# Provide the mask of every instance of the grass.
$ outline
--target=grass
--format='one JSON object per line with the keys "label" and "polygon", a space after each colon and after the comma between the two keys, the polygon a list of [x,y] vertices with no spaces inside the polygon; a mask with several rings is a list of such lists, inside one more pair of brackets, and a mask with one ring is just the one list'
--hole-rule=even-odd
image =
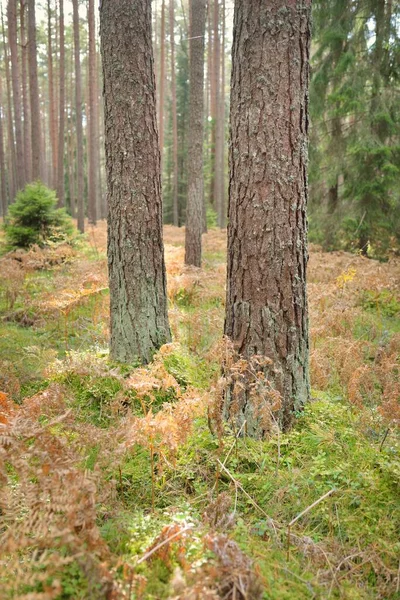
{"label": "grass", "polygon": [[[0,389],[21,404],[21,410],[46,428],[54,446],[66,444],[66,452],[75,452],[77,468],[91,473],[96,483],[96,526],[107,551],[101,560],[93,548],[87,548],[86,562],[65,548],[61,552],[72,559],[49,579],[59,581],[60,590],[51,596],[62,600],[106,596],[100,581],[106,576],[130,598],[156,600],[178,597],[207,598],[206,592],[219,581],[232,583],[237,575],[247,578],[246,555],[263,588],[261,597],[267,600],[326,598],[357,600],[400,598],[399,554],[400,506],[398,492],[400,481],[400,442],[394,414],[399,380],[399,275],[400,265],[394,260],[384,265],[342,253],[329,254],[311,253],[310,287],[312,399],[290,433],[274,433],[266,440],[236,439],[227,427],[223,438],[211,432],[206,408],[213,405],[221,358],[219,346],[223,324],[225,295],[225,234],[213,231],[205,236],[204,270],[194,271],[183,268],[183,231],[167,226],[165,233],[171,325],[175,344],[160,353],[147,369],[113,363],[108,356],[108,299],[104,225],[91,229],[71,261],[39,270],[29,270],[16,282],[0,276],[0,377]],[[334,492],[297,520],[288,539],[288,524],[329,490]],[[235,544],[228,559],[216,549],[225,535]],[[6,294],[12,284],[16,296],[11,309]],[[355,266],[350,279],[340,278],[350,263]],[[15,515],[15,524],[26,518],[27,507]],[[18,476],[12,475],[9,486],[18,493]],[[201,409],[190,413],[191,399],[196,398]],[[18,321],[20,313],[28,314],[30,321]],[[0,576],[0,584],[9,586],[8,577]],[[146,553],[153,552],[150,559],[139,562]],[[43,592],[43,583],[30,589]],[[0,557],[3,567],[11,559]],[[17,472],[10,462],[9,473]],[[26,549],[15,560],[21,561]]]}

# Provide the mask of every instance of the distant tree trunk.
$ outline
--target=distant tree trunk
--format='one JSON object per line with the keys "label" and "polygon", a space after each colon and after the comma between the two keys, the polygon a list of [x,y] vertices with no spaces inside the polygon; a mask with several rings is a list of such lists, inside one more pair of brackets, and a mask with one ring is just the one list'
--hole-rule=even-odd
{"label": "distant tree trunk", "polygon": [[7,189],[6,176],[6,169],[4,147],[3,119],[4,117],[3,102],[3,98],[2,79],[0,75],[0,186],[1,202],[0,204],[2,212],[3,218],[6,215],[8,207]]}
{"label": "distant tree trunk", "polygon": [[58,207],[65,207],[65,165],[64,161],[65,139],[65,41],[64,18],[64,0],[59,0],[59,46],[60,50],[59,61],[59,121],[57,163],[57,185]]}
{"label": "distant tree trunk", "polygon": [[17,44],[17,0],[8,0],[7,10],[8,24],[8,36],[10,49],[11,63],[12,86],[13,94],[14,120],[16,147],[16,163],[17,185],[20,190],[23,187],[26,181],[24,156],[23,137],[22,118],[21,109],[22,105],[20,69]]}
{"label": "distant tree trunk", "polygon": [[173,144],[173,177],[172,188],[173,210],[173,223],[176,227],[179,225],[178,202],[178,141],[177,118],[176,76],[175,71],[175,44],[174,35],[175,19],[174,4],[175,0],[170,0],[169,10],[170,32],[171,56],[171,84],[172,106],[172,122]]}
{"label": "distant tree trunk", "polygon": [[210,169],[210,203],[216,212],[218,217],[219,211],[218,200],[218,195],[216,195],[218,188],[216,184],[216,168],[218,125],[218,112],[220,88],[220,48],[219,25],[219,0],[213,0],[213,45],[211,78],[212,76],[211,99],[211,146],[210,150],[211,154]]}
{"label": "distant tree trunk", "polygon": [[[309,395],[308,352],[308,320],[306,290],[307,245],[306,240],[308,93],[311,0],[273,0],[255,3],[235,0],[233,48],[232,52],[230,170],[227,282],[225,334],[233,340],[240,354],[247,358],[257,354],[271,359],[271,367],[264,368],[268,379],[282,395],[281,425],[286,429],[291,425],[295,411],[301,410]],[[240,392],[231,389],[226,398],[225,417],[241,424],[245,421],[248,435],[263,436],[258,409],[253,404],[248,390]]]}
{"label": "distant tree trunk", "polygon": [[41,117],[39,97],[37,62],[36,25],[35,4],[35,0],[28,0],[28,26],[29,48],[29,73],[30,95],[31,119],[31,133],[32,155],[32,179],[39,179],[41,176]]}
{"label": "distant tree trunk", "polygon": [[76,127],[77,151],[77,205],[78,227],[80,232],[84,233],[84,182],[83,163],[84,159],[83,152],[83,138],[82,115],[82,99],[81,76],[80,51],[79,11],[78,0],[73,0],[73,19],[74,41],[75,80],[75,105]]}
{"label": "distant tree trunk", "polygon": [[31,124],[29,98],[28,77],[28,49],[26,31],[25,18],[26,16],[27,0],[20,0],[20,21],[21,43],[22,87],[23,113],[23,134],[24,144],[25,166],[25,174],[27,182],[32,180],[32,155],[31,132]]}
{"label": "distant tree trunk", "polygon": [[108,251],[110,290],[111,334],[111,354],[114,359],[131,363],[138,359],[145,363],[150,361],[155,351],[170,338],[167,310],[166,279],[163,250],[160,151],[157,128],[154,69],[151,30],[151,3],[147,0],[102,0],[100,12],[101,41],[103,65],[105,116],[106,166],[108,185]]}
{"label": "distant tree trunk", "polygon": [[164,115],[165,93],[165,0],[162,0],[161,25],[160,54],[160,70],[159,93],[159,115],[158,119],[159,125],[159,138],[161,157],[161,177],[163,173],[163,162],[164,140]]}
{"label": "distant tree trunk", "polygon": [[98,141],[96,135],[96,125],[97,121],[96,116],[96,67],[95,27],[94,0],[88,0],[88,7],[89,48],[89,111],[90,115],[89,126],[89,157],[88,190],[89,194],[88,199],[88,213],[90,224],[96,224],[97,220],[97,184],[98,166],[96,160],[97,154],[96,149],[96,145]]}
{"label": "distant tree trunk", "polygon": [[190,72],[189,119],[189,129],[190,133],[188,155],[188,192],[186,222],[185,249],[185,264],[201,267],[201,263],[203,220],[203,207],[204,185],[203,160],[204,114],[204,61],[206,5],[206,0],[191,0],[192,14],[190,37]]}
{"label": "distant tree trunk", "polygon": [[9,173],[9,190],[10,202],[14,201],[17,188],[16,171],[16,158],[15,143],[13,121],[11,90],[11,81],[9,60],[5,34],[4,21],[2,12],[2,28],[3,42],[5,66],[6,78],[7,102],[7,126],[9,153],[8,151],[9,167],[8,171]]}
{"label": "distant tree trunk", "polygon": [[76,111],[74,108],[74,52],[71,51],[70,58],[70,67],[67,76],[68,80],[68,84],[66,92],[66,101],[67,129],[66,133],[67,143],[67,150],[66,154],[67,158],[68,188],[69,194],[70,214],[73,219],[77,218],[76,186],[75,175],[76,171],[75,166],[75,156],[76,150],[75,137],[76,126],[75,121]]}
{"label": "distant tree trunk", "polygon": [[222,10],[222,43],[221,62],[221,82],[218,100],[218,114],[217,125],[218,129],[217,146],[216,150],[218,163],[216,171],[216,185],[218,190],[217,199],[217,204],[219,208],[218,219],[219,228],[224,228],[226,224],[225,182],[225,30],[226,26],[225,5],[225,0],[222,0],[221,8]]}
{"label": "distant tree trunk", "polygon": [[223,130],[221,126],[221,42],[219,30],[220,18],[220,9],[222,6],[219,0],[215,0],[214,11],[214,34],[215,38],[214,47],[214,60],[215,64],[214,68],[215,84],[215,122],[213,125],[214,137],[213,194],[214,205],[217,215],[217,223],[220,228],[222,227],[221,220],[222,207],[221,206],[221,175],[223,178]]}
{"label": "distant tree trunk", "polygon": [[47,15],[48,21],[47,42],[48,64],[48,85],[49,107],[49,130],[51,153],[51,184],[55,189],[57,186],[57,165],[58,161],[57,156],[58,143],[57,138],[57,118],[56,103],[54,91],[53,49],[52,36],[52,21],[51,0],[47,0]]}
{"label": "distant tree trunk", "polygon": [[107,219],[108,212],[107,201],[107,196],[105,192],[104,173],[104,117],[103,119],[104,111],[104,106],[102,93],[99,90],[102,90],[101,57],[99,52],[97,61],[98,71],[98,81],[100,82],[98,88],[99,107],[100,107],[99,114],[99,154],[98,167],[99,171],[98,175],[101,212],[101,219]]}

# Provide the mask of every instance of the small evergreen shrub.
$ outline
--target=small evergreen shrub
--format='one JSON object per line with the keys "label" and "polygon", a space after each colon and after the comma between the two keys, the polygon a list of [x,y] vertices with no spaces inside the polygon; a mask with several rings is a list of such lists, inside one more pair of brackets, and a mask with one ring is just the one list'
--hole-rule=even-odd
{"label": "small evergreen shrub", "polygon": [[65,241],[73,234],[73,224],[64,209],[57,209],[57,200],[55,192],[46,187],[40,180],[26,185],[24,189],[18,192],[15,203],[10,206],[4,227],[8,245],[12,248],[27,248],[33,245],[43,246],[51,242],[60,242]]}

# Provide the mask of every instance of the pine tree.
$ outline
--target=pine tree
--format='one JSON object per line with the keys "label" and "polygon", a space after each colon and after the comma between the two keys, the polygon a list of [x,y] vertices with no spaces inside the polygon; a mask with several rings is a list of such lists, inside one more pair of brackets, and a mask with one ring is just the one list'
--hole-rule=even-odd
{"label": "pine tree", "polygon": [[148,362],[159,347],[170,339],[167,310],[166,279],[163,251],[161,189],[160,150],[157,132],[155,85],[151,31],[151,6],[149,0],[102,0],[100,11],[101,45],[102,50],[105,110],[106,164],[108,187],[108,247],[111,317],[111,353],[114,359],[126,362]]}
{"label": "pine tree", "polygon": [[205,0],[191,0],[190,60],[190,75],[189,128],[190,134],[188,156],[189,163],[188,180],[188,194],[186,220],[185,245],[185,264],[201,267],[203,218],[204,175],[203,170],[204,107],[204,58],[205,36],[206,4]]}
{"label": "pine tree", "polygon": [[64,154],[65,148],[65,40],[64,17],[64,0],[59,0],[59,46],[60,50],[59,69],[59,120],[57,162],[57,187],[58,207],[65,207],[65,158]]}
{"label": "pine tree", "polygon": [[20,0],[20,31],[21,53],[21,65],[22,87],[23,122],[24,157],[25,169],[25,176],[27,181],[32,181],[32,160],[31,127],[31,123],[29,99],[28,72],[28,45],[26,33],[27,0]]}
{"label": "pine tree", "polygon": [[83,159],[83,138],[82,115],[82,101],[81,78],[80,45],[79,16],[79,11],[78,0],[73,0],[73,18],[74,40],[74,53],[75,75],[75,103],[76,125],[77,162],[77,204],[78,226],[79,231],[84,232],[84,190]]}
{"label": "pine tree", "polygon": [[14,119],[16,147],[16,164],[17,184],[19,189],[22,189],[26,181],[25,162],[23,139],[22,117],[22,113],[21,109],[22,105],[20,68],[17,43],[17,0],[8,0],[7,10],[8,24],[8,33],[11,61],[11,69],[13,97]]}
{"label": "pine tree", "polygon": [[40,179],[42,171],[41,164],[41,116],[39,96],[37,58],[36,25],[35,0],[28,0],[28,28],[29,50],[29,75],[30,97],[31,123],[32,164],[32,179]]}
{"label": "pine tree", "polygon": [[[307,246],[306,241],[308,89],[311,0],[299,1],[289,4],[283,0],[272,0],[267,3],[248,3],[237,0],[235,4],[232,65],[230,126],[231,130],[227,286],[225,333],[234,343],[240,355],[247,359],[256,354],[270,359],[270,367],[265,366],[265,374],[282,397],[280,423],[285,429],[290,426],[295,411],[300,410],[309,396],[308,353],[308,323],[306,289]],[[247,433],[260,437],[263,433],[258,407],[254,406],[249,388],[242,391],[232,388],[226,398],[225,415],[228,420],[235,419],[242,425],[245,419]]]}

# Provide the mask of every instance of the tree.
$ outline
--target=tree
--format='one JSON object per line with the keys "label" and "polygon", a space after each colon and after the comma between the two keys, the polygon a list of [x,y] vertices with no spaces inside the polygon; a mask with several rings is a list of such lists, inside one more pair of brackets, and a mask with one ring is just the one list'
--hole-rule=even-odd
{"label": "tree", "polygon": [[65,39],[64,16],[64,0],[59,0],[59,45],[60,49],[59,64],[59,121],[57,163],[57,185],[58,207],[65,207],[65,168],[64,164],[65,134]]}
{"label": "tree", "polygon": [[[309,394],[308,349],[308,326],[306,288],[306,274],[307,252],[306,239],[308,91],[311,0],[300,0],[288,3],[283,0],[255,3],[235,1],[232,65],[230,125],[231,130],[227,283],[225,334],[232,339],[240,355],[247,359],[254,355],[262,355],[271,360],[271,368],[265,367],[265,374],[282,397],[280,423],[285,429],[290,426],[295,411],[301,410]],[[241,393],[231,389],[225,398],[225,418],[245,422],[249,435],[262,436],[262,427],[248,389]]]}
{"label": "tree", "polygon": [[53,186],[57,187],[57,166],[58,162],[57,153],[58,148],[57,133],[57,116],[54,89],[53,51],[52,30],[52,19],[51,0],[47,0],[47,7],[48,29],[47,33],[48,71],[48,84],[49,106],[49,132],[51,151],[52,166],[51,171],[51,181]]}
{"label": "tree", "polygon": [[27,0],[20,0],[20,18],[21,56],[22,90],[23,112],[23,130],[24,144],[25,166],[25,174],[27,182],[32,180],[32,158],[31,154],[32,150],[31,137],[31,124],[29,100],[28,77],[28,47],[26,35],[26,29],[25,20],[27,5]]}
{"label": "tree", "polygon": [[5,158],[4,147],[3,124],[3,117],[4,113],[3,108],[3,100],[2,79],[0,75],[0,191],[1,199],[0,203],[1,211],[2,215],[5,216],[7,212],[8,202],[7,196],[6,173]]}
{"label": "tree", "polygon": [[164,139],[164,115],[165,93],[165,18],[165,0],[162,0],[161,25],[160,54],[160,70],[159,93],[158,121],[159,125],[159,134],[161,157],[161,174],[163,171],[163,161]]}
{"label": "tree", "polygon": [[102,0],[100,12],[101,47],[103,62],[106,162],[108,189],[108,247],[111,325],[111,355],[117,360],[131,362],[138,359],[145,363],[150,361],[155,351],[164,343],[170,340],[170,334],[167,311],[166,278],[163,252],[160,153],[157,131],[155,84],[151,30],[151,3],[147,0]]}
{"label": "tree", "polygon": [[28,28],[29,50],[29,73],[30,95],[31,121],[32,166],[32,179],[39,179],[41,175],[41,118],[39,96],[37,59],[36,28],[35,0],[28,0]]}
{"label": "tree", "polygon": [[217,223],[220,228],[224,228],[226,224],[225,184],[225,105],[225,30],[226,26],[225,9],[225,0],[222,0],[221,5],[222,19],[222,23],[221,27],[222,31],[221,41],[222,49],[220,53],[221,57],[221,79],[218,92],[217,103],[217,116],[215,146],[215,175],[214,184],[215,190],[214,194],[217,211]]}
{"label": "tree", "polygon": [[15,144],[12,109],[11,94],[11,83],[9,59],[8,55],[5,32],[3,13],[2,11],[2,31],[5,67],[6,79],[7,103],[7,129],[9,148],[8,156],[9,162],[8,172],[9,174],[8,181],[10,202],[14,201],[17,188],[16,169],[16,159]]}
{"label": "tree", "polygon": [[203,162],[204,112],[204,61],[206,6],[205,0],[191,0],[190,62],[189,129],[190,133],[188,155],[189,168],[188,175],[188,192],[186,222],[185,249],[185,264],[201,267],[201,261],[203,221],[203,205],[204,185]]}
{"label": "tree", "polygon": [[13,98],[14,117],[16,148],[16,161],[17,183],[19,190],[23,187],[26,180],[23,141],[22,116],[21,111],[22,104],[21,93],[21,84],[20,69],[17,45],[17,0],[8,0],[7,10],[8,24],[8,36],[10,49]]}
{"label": "tree", "polygon": [[89,52],[89,148],[88,183],[88,213],[89,219],[92,224],[96,224],[97,220],[97,208],[98,176],[99,170],[98,163],[98,128],[97,105],[98,100],[96,90],[96,79],[97,75],[96,64],[95,23],[94,4],[94,0],[89,0],[88,5]]}
{"label": "tree", "polygon": [[383,258],[390,249],[400,241],[399,147],[400,121],[398,94],[400,41],[396,22],[400,15],[400,5],[389,0],[370,0],[366,2],[349,3],[345,0],[314,1],[313,5],[314,41],[316,50],[313,54],[313,76],[311,84],[311,113],[310,228],[310,239],[324,245],[326,249],[344,248]]}
{"label": "tree", "polygon": [[78,0],[73,0],[73,19],[74,41],[75,84],[75,100],[76,122],[77,158],[77,195],[78,227],[79,231],[84,232],[84,199],[83,195],[84,189],[83,164],[83,139],[82,116],[82,100],[81,79],[80,56],[80,43],[79,20],[79,13]]}
{"label": "tree", "polygon": [[179,225],[178,189],[178,139],[177,116],[177,98],[175,64],[175,42],[174,38],[175,34],[175,13],[174,6],[175,0],[170,0],[169,9],[170,34],[171,56],[171,88],[172,104],[171,108],[172,112],[172,129],[173,147],[172,151],[173,157],[173,170],[172,193],[173,223],[176,227]]}

